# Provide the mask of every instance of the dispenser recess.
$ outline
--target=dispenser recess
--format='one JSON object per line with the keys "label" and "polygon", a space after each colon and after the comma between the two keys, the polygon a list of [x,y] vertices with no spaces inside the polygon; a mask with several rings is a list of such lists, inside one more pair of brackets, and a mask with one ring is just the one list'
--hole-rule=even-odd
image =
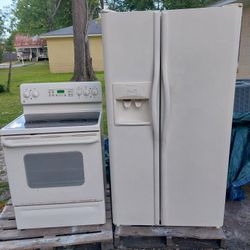
{"label": "dispenser recess", "polygon": [[114,117],[115,125],[150,125],[151,123],[150,103],[151,83],[145,82],[138,82],[136,83],[119,83],[113,84],[114,113]]}

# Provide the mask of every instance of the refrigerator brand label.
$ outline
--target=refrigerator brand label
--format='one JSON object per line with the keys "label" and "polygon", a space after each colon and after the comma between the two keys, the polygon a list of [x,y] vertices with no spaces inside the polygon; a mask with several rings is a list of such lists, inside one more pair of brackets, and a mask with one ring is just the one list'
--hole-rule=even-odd
{"label": "refrigerator brand label", "polygon": [[137,95],[137,89],[133,88],[135,89],[127,89],[127,94],[130,95]]}

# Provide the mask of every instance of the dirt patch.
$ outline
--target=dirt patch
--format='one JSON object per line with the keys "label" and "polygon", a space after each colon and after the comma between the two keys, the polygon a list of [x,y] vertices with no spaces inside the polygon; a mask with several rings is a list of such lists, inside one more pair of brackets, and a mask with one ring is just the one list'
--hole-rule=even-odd
{"label": "dirt patch", "polygon": [[246,192],[247,197],[246,200],[242,201],[227,201],[226,204],[225,216],[223,229],[227,237],[227,241],[226,241],[228,249],[250,249],[250,183],[243,188]]}

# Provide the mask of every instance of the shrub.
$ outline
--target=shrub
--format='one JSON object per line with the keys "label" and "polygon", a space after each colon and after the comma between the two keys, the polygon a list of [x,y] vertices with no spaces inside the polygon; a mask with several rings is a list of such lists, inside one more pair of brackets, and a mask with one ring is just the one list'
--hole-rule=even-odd
{"label": "shrub", "polygon": [[3,57],[3,49],[1,48],[1,44],[0,47],[0,63],[2,63]]}
{"label": "shrub", "polygon": [[0,85],[0,93],[7,91],[6,90],[5,86],[1,84]]}

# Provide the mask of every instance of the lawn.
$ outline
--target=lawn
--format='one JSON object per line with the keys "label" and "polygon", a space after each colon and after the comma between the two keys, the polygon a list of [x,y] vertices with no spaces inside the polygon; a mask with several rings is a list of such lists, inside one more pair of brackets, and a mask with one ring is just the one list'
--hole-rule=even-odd
{"label": "lawn", "polygon": [[[0,93],[0,128],[8,123],[22,113],[22,107],[20,103],[19,92],[19,88],[20,84],[25,83],[51,82],[61,82],[70,81],[73,73],[50,73],[49,66],[47,62],[40,62],[35,64],[23,67],[17,68],[13,68],[12,74],[12,78],[9,93]],[[103,93],[103,133],[107,136],[107,121],[106,116],[105,93],[104,76],[103,72],[96,72],[97,79],[101,81],[102,85]],[[7,69],[0,69],[0,84],[6,84],[7,79],[8,71]]]}

